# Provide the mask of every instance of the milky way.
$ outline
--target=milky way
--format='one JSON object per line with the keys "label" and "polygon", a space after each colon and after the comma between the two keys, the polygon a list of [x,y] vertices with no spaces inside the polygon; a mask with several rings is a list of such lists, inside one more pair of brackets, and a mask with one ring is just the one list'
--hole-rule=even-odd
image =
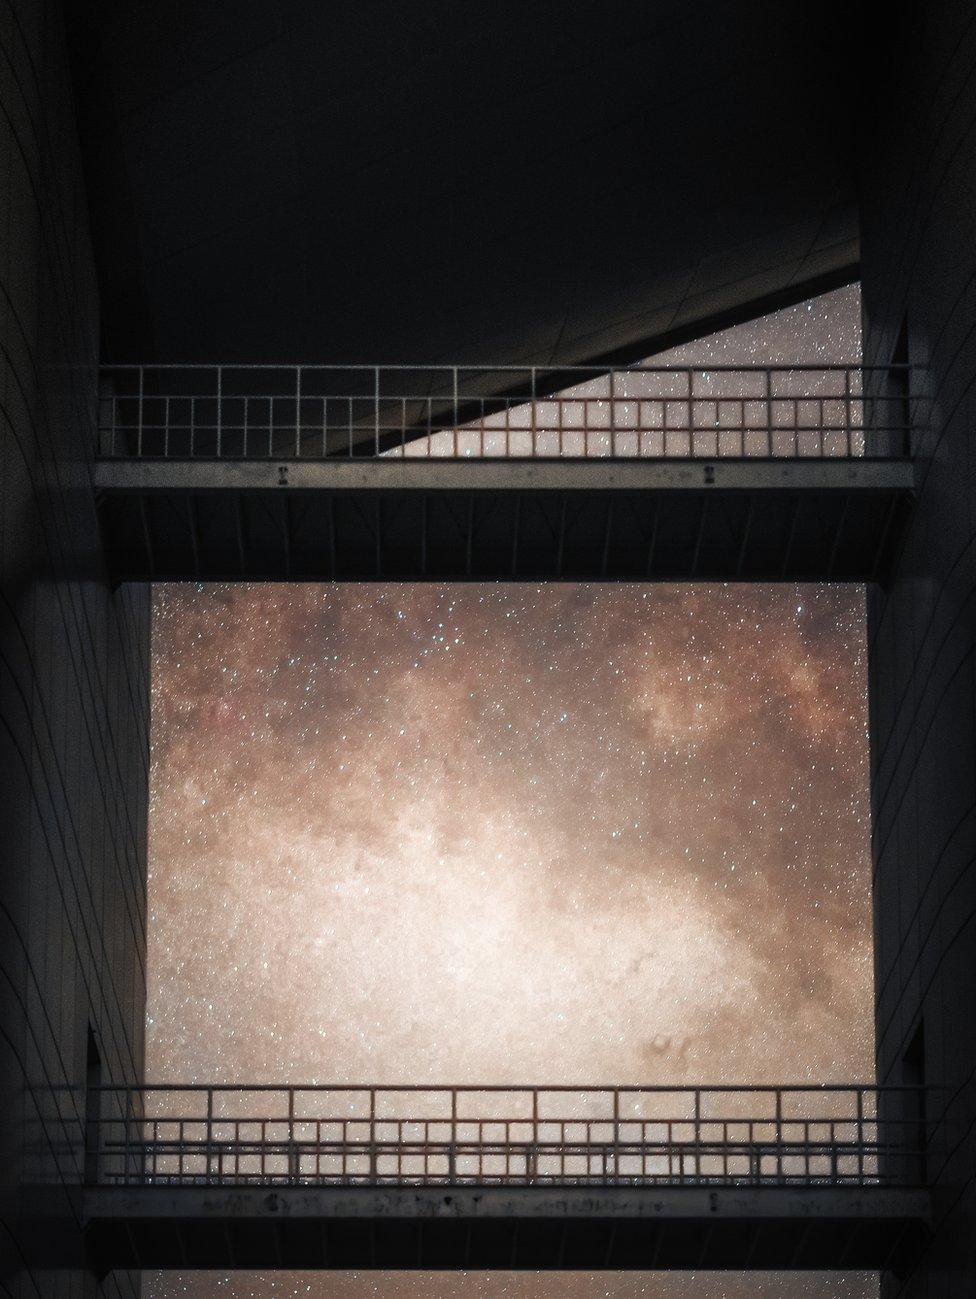
{"label": "milky way", "polygon": [[[148,1073],[155,1080],[398,1082],[762,1082],[870,1079],[873,1066],[864,619],[862,588],[706,586],[310,586],[159,587],[155,595]],[[296,1293],[466,1296],[771,1294],[867,1296],[877,1289],[873,1279],[605,1276],[255,1275],[178,1277],[149,1277],[150,1295]],[[857,291],[848,290],[672,354],[695,362],[851,359],[857,349]]]}

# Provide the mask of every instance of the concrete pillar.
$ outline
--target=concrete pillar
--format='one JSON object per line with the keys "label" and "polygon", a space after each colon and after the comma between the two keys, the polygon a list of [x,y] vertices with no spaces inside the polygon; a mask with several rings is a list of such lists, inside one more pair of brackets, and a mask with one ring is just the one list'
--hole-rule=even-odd
{"label": "concrete pillar", "polygon": [[976,12],[962,0],[934,4],[918,2],[873,7],[862,37],[865,74],[860,150],[862,174],[862,267],[866,362],[910,361],[919,490],[917,508],[887,589],[870,595],[869,609],[877,1044],[878,1078],[885,1083],[924,1083],[932,1089],[923,1112],[905,1100],[906,1135],[924,1123],[926,1173],[937,1185],[938,1224],[931,1247],[911,1277],[885,1276],[884,1295],[970,1296],[976,1267],[974,1087],[976,1083],[976,478]]}
{"label": "concrete pillar", "polygon": [[[81,1262],[77,1188],[84,1175],[86,1092],[96,1058],[104,1080],[133,1080],[142,1069],[145,981],[145,860],[148,753],[148,591],[110,591],[102,567],[91,483],[98,342],[98,303],[60,6],[55,0],[0,0],[0,456],[0,1282],[5,1294],[79,1294],[97,1286]],[[136,1277],[121,1280],[123,1294],[137,1292]]]}

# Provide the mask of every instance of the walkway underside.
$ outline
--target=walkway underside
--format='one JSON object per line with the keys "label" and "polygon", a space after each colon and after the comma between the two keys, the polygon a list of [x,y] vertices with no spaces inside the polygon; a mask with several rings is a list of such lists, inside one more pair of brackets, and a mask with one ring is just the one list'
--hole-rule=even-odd
{"label": "walkway underside", "polygon": [[116,580],[225,580],[824,581],[870,581],[881,577],[912,493],[913,471],[909,461],[864,459],[570,460],[398,460],[299,462],[107,459],[96,466],[99,507],[109,563]]}
{"label": "walkway underside", "polygon": [[158,1186],[93,1188],[84,1193],[87,1240],[96,1268],[225,1269],[661,1269],[866,1269],[898,1267],[922,1242],[929,1208],[927,1192],[884,1187],[719,1187],[561,1188],[463,1187],[318,1187],[296,1188]]}

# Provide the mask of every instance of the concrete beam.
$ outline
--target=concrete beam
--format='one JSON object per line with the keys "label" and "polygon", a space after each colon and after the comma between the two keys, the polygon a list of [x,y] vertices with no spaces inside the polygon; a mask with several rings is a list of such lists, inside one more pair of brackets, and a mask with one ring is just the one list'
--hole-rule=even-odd
{"label": "concrete beam", "polygon": [[306,461],[105,459],[95,464],[95,488],[106,493],[261,491],[278,488],[300,491],[469,492],[703,492],[879,492],[910,493],[914,487],[914,467],[910,460],[874,459],[729,458],[710,461],[697,459],[569,460],[539,458],[531,460],[396,458],[387,459]]}
{"label": "concrete beam", "polygon": [[153,1186],[90,1187],[83,1193],[85,1219],[114,1218],[158,1219],[173,1217],[260,1219],[283,1217],[341,1218],[442,1218],[669,1219],[673,1220],[752,1219],[928,1219],[930,1208],[928,1191],[888,1186],[725,1186],[715,1187],[647,1186],[636,1187],[388,1186]]}
{"label": "concrete beam", "polygon": [[402,1187],[157,1186],[88,1189],[82,1202],[92,1265],[101,1273],[111,1268],[518,1269],[548,1270],[875,1269],[910,1259],[927,1238],[930,1210],[926,1192],[874,1187]]}

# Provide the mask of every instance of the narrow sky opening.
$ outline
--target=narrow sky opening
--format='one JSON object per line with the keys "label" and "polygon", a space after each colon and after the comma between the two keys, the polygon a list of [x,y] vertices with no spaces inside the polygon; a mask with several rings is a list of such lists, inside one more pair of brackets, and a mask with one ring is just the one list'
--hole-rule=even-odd
{"label": "narrow sky opening", "polygon": [[[155,592],[150,893],[148,1077],[153,1080],[352,1082],[772,1082],[868,1079],[872,1076],[870,877],[863,588],[851,586],[292,586],[159,587]],[[667,354],[661,363],[844,363],[859,358],[859,293],[850,288]],[[532,1278],[453,1278],[450,1293],[692,1294],[687,1279],[563,1279],[540,1289]],[[304,1278],[313,1294],[433,1292],[424,1278],[364,1280]],[[871,1294],[869,1280],[787,1280],[776,1294]],[[153,1279],[150,1294],[213,1293],[204,1277]],[[712,1280],[693,1293],[756,1293],[756,1282]],[[285,1277],[255,1291],[290,1290]],[[229,1292],[253,1292],[237,1277]]]}

